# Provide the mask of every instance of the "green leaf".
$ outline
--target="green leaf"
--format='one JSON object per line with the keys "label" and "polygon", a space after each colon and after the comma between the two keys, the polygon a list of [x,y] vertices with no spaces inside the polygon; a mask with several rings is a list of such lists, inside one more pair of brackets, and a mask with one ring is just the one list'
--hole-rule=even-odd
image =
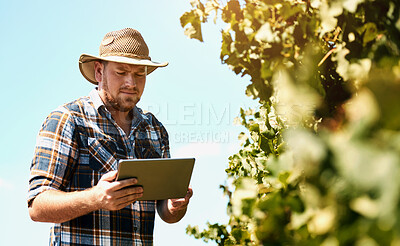
{"label": "green leaf", "polygon": [[203,40],[201,28],[201,22],[200,17],[197,11],[193,10],[192,11],[184,13],[184,15],[182,15],[180,19],[181,25],[182,27],[186,27],[184,31],[184,34],[190,38],[196,39],[202,42],[203,42]]}
{"label": "green leaf", "polygon": [[264,151],[266,155],[270,155],[268,154],[273,153],[273,148],[271,148],[270,141],[272,141],[262,135],[260,135],[259,140],[259,144],[260,148]]}
{"label": "green leaf", "polygon": [[255,123],[255,124],[250,125],[249,130],[255,132],[259,132],[259,124]]}
{"label": "green leaf", "polygon": [[376,39],[378,34],[378,32],[376,24],[370,22],[365,24],[359,29],[359,33],[362,35],[363,39],[363,43],[364,47],[368,43]]}
{"label": "green leaf", "polygon": [[193,22],[196,17],[197,16],[195,11],[193,10],[189,12],[185,12],[180,18],[180,22],[182,27],[184,27],[188,24]]}
{"label": "green leaf", "polygon": [[274,129],[270,128],[272,129],[267,130],[263,132],[262,131],[262,135],[266,138],[270,139],[274,139],[276,137],[276,133],[275,133]]}
{"label": "green leaf", "polygon": [[197,28],[194,26],[191,25],[185,28],[184,34],[190,38],[196,39],[200,41],[200,42],[204,42],[203,41],[201,30],[199,27]]}
{"label": "green leaf", "polygon": [[283,172],[279,174],[278,179],[283,185],[286,188],[288,184],[287,179],[289,178],[290,174],[289,172]]}

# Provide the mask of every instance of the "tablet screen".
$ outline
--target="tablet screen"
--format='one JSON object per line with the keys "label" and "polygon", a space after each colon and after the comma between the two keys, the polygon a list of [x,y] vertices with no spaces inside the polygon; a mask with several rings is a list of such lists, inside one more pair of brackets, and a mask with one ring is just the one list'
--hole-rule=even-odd
{"label": "tablet screen", "polygon": [[190,182],[195,160],[194,158],[162,158],[158,159],[128,159],[120,160],[117,180],[121,180],[134,177],[138,179],[138,186],[143,186],[143,196],[137,200],[161,200],[175,198],[181,198],[185,196]]}

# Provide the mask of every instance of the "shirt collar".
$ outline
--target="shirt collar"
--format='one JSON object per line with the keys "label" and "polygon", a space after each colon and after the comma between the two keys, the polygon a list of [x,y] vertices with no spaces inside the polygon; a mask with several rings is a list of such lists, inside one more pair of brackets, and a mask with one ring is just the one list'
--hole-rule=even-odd
{"label": "shirt collar", "polygon": [[102,106],[104,106],[104,104],[98,93],[97,86],[96,88],[92,90],[89,94],[89,96],[93,103],[95,108],[97,109],[95,110],[100,110],[98,109]]}

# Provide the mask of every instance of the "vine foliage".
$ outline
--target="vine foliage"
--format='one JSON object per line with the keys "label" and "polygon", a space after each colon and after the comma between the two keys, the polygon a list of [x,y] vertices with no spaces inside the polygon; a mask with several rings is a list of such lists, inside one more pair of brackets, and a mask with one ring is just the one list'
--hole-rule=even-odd
{"label": "vine foliage", "polygon": [[241,150],[230,157],[226,172],[231,185],[221,186],[229,199],[227,210],[230,219],[227,224],[208,224],[207,229],[200,231],[197,226],[188,226],[187,233],[205,241],[214,241],[220,245],[400,245],[400,101],[400,3],[396,0],[244,0],[191,0],[192,9],[181,16],[181,23],[188,37],[202,41],[202,25],[212,18],[217,26],[222,26],[220,60],[236,74],[249,80],[245,93],[261,103],[258,109],[241,109],[238,120],[248,131],[239,135],[242,142]]}

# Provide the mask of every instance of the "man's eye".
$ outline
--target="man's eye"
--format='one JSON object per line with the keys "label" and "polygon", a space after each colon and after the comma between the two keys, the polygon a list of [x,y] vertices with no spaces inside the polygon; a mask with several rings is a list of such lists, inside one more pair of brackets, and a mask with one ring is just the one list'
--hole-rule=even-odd
{"label": "man's eye", "polygon": [[136,73],[136,75],[135,73],[136,77],[144,77],[145,75],[145,73]]}
{"label": "man's eye", "polygon": [[119,75],[125,75],[127,73],[125,72],[115,72]]}

